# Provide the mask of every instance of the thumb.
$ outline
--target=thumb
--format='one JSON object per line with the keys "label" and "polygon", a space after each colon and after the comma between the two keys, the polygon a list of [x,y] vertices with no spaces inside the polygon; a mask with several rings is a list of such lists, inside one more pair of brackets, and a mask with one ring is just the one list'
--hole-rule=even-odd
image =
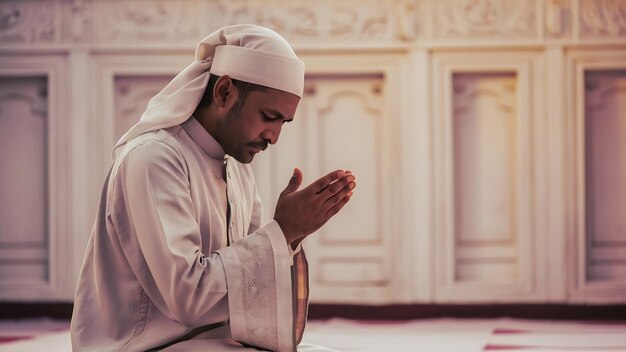
{"label": "thumb", "polygon": [[292,176],[290,179],[288,184],[282,193],[284,194],[288,194],[294,192],[299,188],[302,183],[303,177],[302,172],[297,168],[295,168]]}

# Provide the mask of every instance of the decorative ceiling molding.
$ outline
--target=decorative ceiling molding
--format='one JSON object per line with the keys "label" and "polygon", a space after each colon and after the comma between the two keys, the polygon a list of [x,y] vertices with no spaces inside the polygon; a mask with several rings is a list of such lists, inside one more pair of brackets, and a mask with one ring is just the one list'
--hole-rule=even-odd
{"label": "decorative ceiling molding", "polygon": [[484,43],[523,43],[556,40],[567,43],[620,42],[626,35],[626,0],[544,0],[530,1],[508,0],[341,0],[321,0],[313,2],[302,0],[107,0],[10,0],[0,2],[0,45],[15,47],[32,47],[44,44],[70,48],[76,46],[118,48],[187,48],[209,33],[222,26],[240,23],[255,23],[272,28],[282,34],[297,48],[332,48],[351,47],[386,48],[395,46],[424,45],[446,46],[461,42],[465,45],[480,45]]}

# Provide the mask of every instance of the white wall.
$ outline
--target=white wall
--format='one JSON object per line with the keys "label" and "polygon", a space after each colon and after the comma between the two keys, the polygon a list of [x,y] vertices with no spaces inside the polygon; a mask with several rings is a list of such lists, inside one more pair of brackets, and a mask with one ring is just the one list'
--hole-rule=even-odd
{"label": "white wall", "polygon": [[71,300],[83,253],[93,221],[101,184],[110,163],[110,149],[125,129],[137,120],[149,98],[192,60],[195,44],[207,34],[226,24],[255,23],[274,28],[290,41],[307,66],[306,92],[294,122],[285,129],[278,145],[258,157],[254,165],[269,219],[277,196],[296,166],[304,170],[306,182],[333,168],[349,168],[358,176],[358,187],[346,210],[306,243],[311,269],[312,299],[317,302],[373,303],[410,302],[626,302],[626,207],[626,43],[625,0],[418,0],[266,1],[136,0],[130,1],[29,0],[0,2],[0,128],[2,135],[0,206],[0,300]]}

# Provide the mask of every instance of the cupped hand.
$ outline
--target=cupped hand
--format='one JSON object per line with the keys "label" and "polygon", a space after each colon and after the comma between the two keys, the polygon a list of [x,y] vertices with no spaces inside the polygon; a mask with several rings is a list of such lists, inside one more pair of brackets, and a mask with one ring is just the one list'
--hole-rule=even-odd
{"label": "cupped hand", "polygon": [[296,168],[293,175],[285,189],[281,193],[277,202],[274,218],[280,226],[288,243],[295,247],[301,240],[321,227],[333,216],[339,212],[352,196],[352,190],[356,187],[355,177],[350,171],[342,170],[335,170],[320,178],[302,190],[298,190],[302,182],[303,176],[301,171]]}

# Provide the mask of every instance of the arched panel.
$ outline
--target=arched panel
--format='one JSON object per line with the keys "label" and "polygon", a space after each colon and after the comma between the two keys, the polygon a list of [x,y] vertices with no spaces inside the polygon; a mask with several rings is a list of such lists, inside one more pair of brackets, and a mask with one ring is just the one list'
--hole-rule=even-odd
{"label": "arched panel", "polygon": [[626,283],[626,210],[626,70],[614,70],[612,71],[590,71],[585,74],[585,191],[587,262],[586,277],[588,281],[617,281]]}
{"label": "arched panel", "polygon": [[156,74],[154,75],[115,75],[114,80],[114,143],[138,121],[145,110],[151,98],[154,96],[170,82],[173,76]]}
{"label": "arched panel", "polygon": [[[380,107],[370,107],[369,104],[376,100],[371,91],[339,91],[327,96],[325,104],[318,111],[319,138],[318,142],[320,147],[319,162],[320,170],[349,169],[358,177],[359,189],[368,190],[359,195],[367,199],[347,204],[343,211],[343,215],[331,222],[319,232],[325,244],[337,244],[352,245],[361,242],[375,243],[380,241],[381,231],[381,214],[377,208],[381,201],[380,197],[381,187],[380,167],[381,157],[380,149],[381,133],[380,123],[381,115]],[[369,85],[380,84],[375,81]]]}
{"label": "arched panel", "polygon": [[46,282],[49,278],[48,248],[49,244],[48,191],[47,187],[48,177],[48,162],[47,114],[48,110],[47,89],[47,78],[43,76],[2,76],[0,80],[0,165],[0,224],[0,248],[2,255],[0,266],[0,282]]}

